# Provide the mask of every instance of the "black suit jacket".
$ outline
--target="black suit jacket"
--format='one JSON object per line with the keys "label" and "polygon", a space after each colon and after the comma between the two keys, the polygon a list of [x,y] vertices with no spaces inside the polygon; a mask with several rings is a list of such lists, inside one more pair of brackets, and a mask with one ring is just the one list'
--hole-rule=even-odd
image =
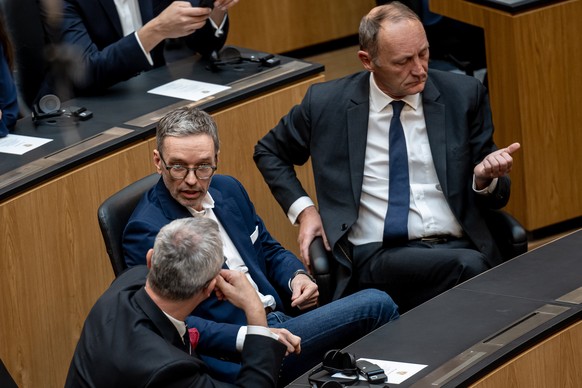
{"label": "black suit jacket", "polygon": [[[339,297],[346,289],[352,270],[350,258],[343,254],[338,242],[343,239],[357,218],[362,186],[369,110],[369,72],[361,72],[341,79],[314,85],[308,91],[301,104],[296,106],[256,145],[254,158],[268,185],[285,212],[299,197],[308,195],[294,173],[294,165],[302,165],[311,157],[317,194],[317,200],[324,227],[335,257],[341,266],[335,298]],[[500,263],[500,255],[481,213],[484,208],[501,208],[508,202],[511,182],[508,177],[500,178],[496,189],[491,196],[480,196],[472,190],[473,168],[487,155],[497,149],[492,139],[493,128],[487,91],[479,81],[471,77],[431,69],[422,97],[428,137],[438,178],[448,203],[467,236],[488,258],[492,266]]]}
{"label": "black suit jacket", "polygon": [[[160,43],[151,53],[155,66],[150,66],[133,33],[124,37],[119,17],[113,0],[64,0],[62,34],[60,38],[61,42],[75,47],[82,57],[86,76],[79,83],[79,88],[89,91],[101,89],[130,78],[143,71],[165,64],[163,53],[164,43]],[[186,38],[186,42],[191,49],[203,55],[208,55],[214,50],[219,50],[225,43],[228,30],[228,19],[221,37],[214,37],[214,29],[208,21],[204,27]],[[143,25],[159,15],[173,0],[140,0],[139,4]],[[198,6],[199,0],[190,0],[193,6]]]}
{"label": "black suit jacket", "polygon": [[195,355],[190,355],[185,351],[181,337],[172,323],[151,299],[145,291],[144,287],[147,270],[146,266],[136,266],[123,273],[100,298],[90,312],[86,320],[71,363],[65,387],[211,387],[215,386],[272,387],[276,385],[278,372],[285,352],[285,347],[274,339],[257,335],[250,335],[246,338],[242,354],[242,368],[235,385],[219,382],[208,376],[204,362]]}

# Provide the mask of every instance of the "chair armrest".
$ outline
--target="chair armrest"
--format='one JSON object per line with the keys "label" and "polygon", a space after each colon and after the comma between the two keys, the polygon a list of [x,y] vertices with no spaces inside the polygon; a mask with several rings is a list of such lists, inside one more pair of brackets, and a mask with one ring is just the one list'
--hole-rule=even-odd
{"label": "chair armrest", "polygon": [[323,241],[321,237],[316,237],[309,246],[309,251],[312,275],[314,276],[318,285],[320,295],[319,298],[319,304],[322,305],[329,303],[332,299],[335,288],[335,280],[333,275],[332,266],[333,262],[329,252],[325,248]]}
{"label": "chair armrest", "polygon": [[330,273],[330,269],[328,253],[324,246],[323,241],[321,237],[315,237],[311,244],[309,248],[309,252],[311,264],[311,268],[314,276],[321,275],[326,275]]}
{"label": "chair armrest", "polygon": [[527,242],[528,244],[527,234],[523,226],[510,214],[502,210],[491,210],[486,213],[485,218],[489,228],[498,247],[501,252],[504,261],[527,252]]}

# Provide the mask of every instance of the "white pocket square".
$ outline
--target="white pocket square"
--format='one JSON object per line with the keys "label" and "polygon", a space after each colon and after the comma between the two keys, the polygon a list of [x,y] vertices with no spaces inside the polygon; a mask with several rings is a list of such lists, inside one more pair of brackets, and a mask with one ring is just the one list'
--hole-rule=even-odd
{"label": "white pocket square", "polygon": [[250,238],[253,245],[256,241],[258,237],[259,233],[258,226],[256,226],[254,231],[251,235]]}

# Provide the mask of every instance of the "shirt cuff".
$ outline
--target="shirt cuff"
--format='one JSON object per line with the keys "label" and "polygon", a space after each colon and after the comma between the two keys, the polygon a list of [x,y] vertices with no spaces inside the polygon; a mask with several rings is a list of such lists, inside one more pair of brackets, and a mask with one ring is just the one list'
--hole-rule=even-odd
{"label": "shirt cuff", "polygon": [[477,190],[476,187],[475,179],[476,179],[475,175],[473,175],[473,180],[472,187],[474,191],[478,194],[483,195],[490,195],[496,188],[498,182],[498,178],[494,178],[488,187],[485,188],[481,190]]}
{"label": "shirt cuff", "polygon": [[152,66],[154,65],[153,60],[149,52],[146,52],[138,36],[137,31],[133,33],[136,39],[138,44],[145,56],[151,67]]}
{"label": "shirt cuff", "polygon": [[209,19],[210,22],[212,26],[215,30],[215,32],[214,34],[216,38],[220,38],[224,33],[223,29],[225,25],[228,15],[229,14],[225,14],[220,26],[217,26],[215,22],[210,18]]}
{"label": "shirt cuff", "polygon": [[250,325],[248,326],[241,326],[237,335],[236,346],[236,350],[241,353],[243,348],[245,339],[247,334],[252,335],[260,335],[278,340],[279,336],[271,331],[268,327]]}
{"label": "shirt cuff", "polygon": [[298,217],[301,212],[308,207],[315,206],[313,202],[308,196],[304,196],[299,198],[292,204],[287,213],[288,218],[293,225],[295,225]]}
{"label": "shirt cuff", "polygon": [[247,327],[247,334],[252,335],[260,335],[278,340],[279,336],[271,331],[268,327],[260,326],[256,326],[250,325],[248,326]]}

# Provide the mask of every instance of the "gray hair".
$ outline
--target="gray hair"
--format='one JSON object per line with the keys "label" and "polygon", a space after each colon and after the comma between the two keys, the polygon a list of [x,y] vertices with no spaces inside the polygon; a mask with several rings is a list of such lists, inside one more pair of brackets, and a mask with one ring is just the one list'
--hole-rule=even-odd
{"label": "gray hair", "polygon": [[194,107],[185,106],[174,110],[166,114],[159,122],[157,126],[156,137],[158,151],[162,151],[164,141],[166,137],[171,136],[180,137],[192,135],[200,135],[204,134],[209,136],[213,139],[216,156],[219,151],[219,142],[217,125],[212,117],[204,111]]}
{"label": "gray hair", "polygon": [[163,227],[157,235],[154,245],[150,271],[148,275],[148,283],[155,292],[162,297],[171,300],[182,300],[189,299],[209,284],[219,272],[224,261],[222,243],[217,223],[213,220],[201,217],[189,217],[175,220]]}
{"label": "gray hair", "polygon": [[397,1],[394,1],[388,4],[376,7],[363,17],[360,23],[359,30],[359,36],[360,50],[366,51],[370,56],[372,61],[375,62],[378,55],[378,34],[385,20],[392,23],[396,23],[405,20],[413,20],[423,24],[417,14],[405,5]]}

